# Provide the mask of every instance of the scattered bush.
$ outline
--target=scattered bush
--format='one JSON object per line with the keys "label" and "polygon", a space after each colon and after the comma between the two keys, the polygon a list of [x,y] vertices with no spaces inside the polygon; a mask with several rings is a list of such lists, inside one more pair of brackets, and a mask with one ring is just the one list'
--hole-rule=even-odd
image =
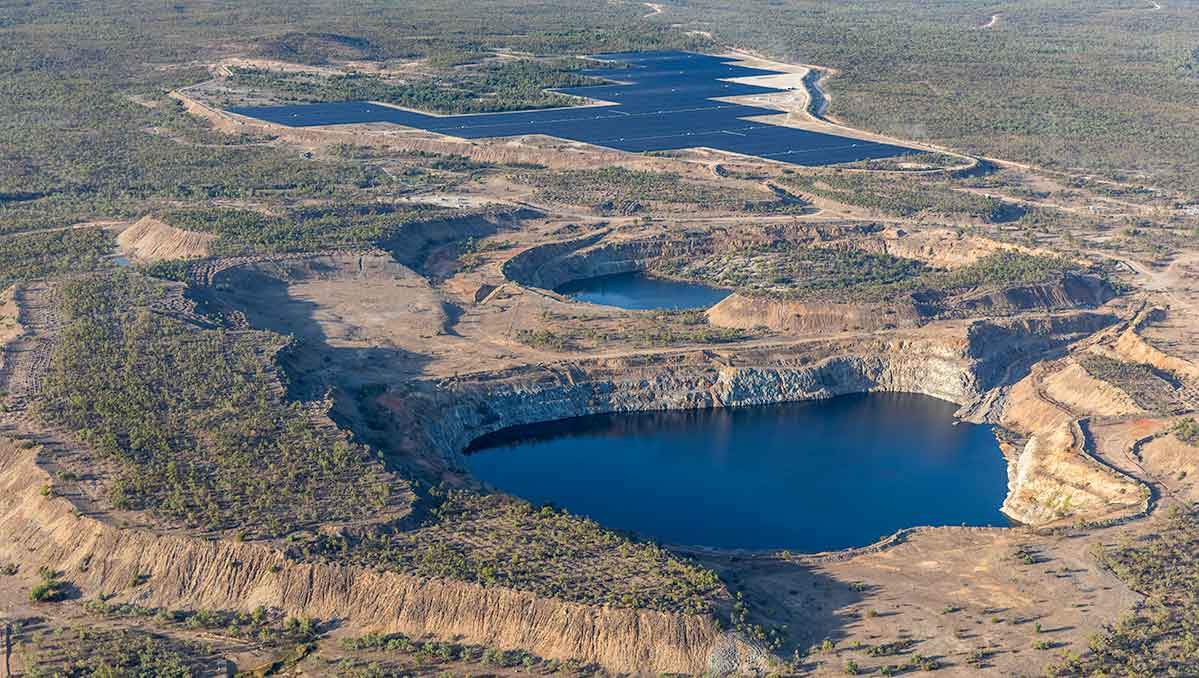
{"label": "scattered bush", "polygon": [[1090,639],[1087,654],[1065,654],[1045,670],[1049,677],[1199,675],[1199,645],[1189,639],[1199,637],[1199,564],[1193,555],[1199,551],[1199,505],[1192,505],[1173,507],[1155,519],[1154,529],[1144,538],[1127,541],[1113,548],[1096,550],[1095,556],[1128,586],[1146,596],[1143,606],[1119,621],[1106,626],[1103,631]]}
{"label": "scattered bush", "polygon": [[58,309],[63,323],[37,406],[42,418],[76,433],[107,462],[115,465],[116,474],[108,489],[116,507],[149,510],[178,523],[207,530],[242,529],[257,535],[281,535],[306,524],[369,517],[391,505],[406,484],[382,470],[371,451],[332,432],[315,428],[301,404],[285,401],[273,360],[282,338],[269,333],[207,330],[149,309],[162,293],[160,284],[123,270],[110,274],[67,281],[58,290]]}
{"label": "scattered bush", "polygon": [[[206,665],[211,654],[209,649],[194,643],[171,640],[156,635],[130,630],[106,630],[87,628],[77,628],[54,633],[51,640],[43,642],[33,653],[34,662],[28,674],[31,678],[85,678],[129,677],[134,678],[191,678],[215,673],[217,665]],[[219,668],[225,668],[223,658]]]}
{"label": "scattered bush", "polygon": [[1172,374],[1143,363],[1125,362],[1097,354],[1088,354],[1079,360],[1079,364],[1092,376],[1099,380],[1108,382],[1126,393],[1141,407],[1152,412],[1169,412],[1180,405],[1176,390],[1178,381]]}
{"label": "scattered bush", "polygon": [[710,611],[713,601],[728,594],[716,574],[688,560],[675,556],[653,542],[634,541],[591,520],[549,507],[536,508],[522,500],[503,495],[481,495],[461,490],[433,490],[429,502],[435,502],[424,525],[412,531],[367,535],[358,538],[321,536],[290,548],[291,556],[300,559],[321,558],[430,577],[447,578],[531,591],[543,596],[622,608],[644,608],[701,613]]}

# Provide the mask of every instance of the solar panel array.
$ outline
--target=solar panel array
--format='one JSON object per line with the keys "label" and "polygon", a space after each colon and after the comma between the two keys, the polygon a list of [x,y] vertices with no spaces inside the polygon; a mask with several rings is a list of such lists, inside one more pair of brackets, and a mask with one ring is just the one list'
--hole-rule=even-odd
{"label": "solar panel array", "polygon": [[807,166],[813,166],[889,157],[914,152],[909,148],[748,120],[752,117],[779,114],[778,110],[715,100],[720,98],[777,93],[781,89],[733,82],[728,79],[775,74],[779,72],[737,65],[734,58],[675,51],[604,53],[594,58],[622,65],[583,72],[613,81],[597,85],[558,89],[563,93],[611,103],[596,105],[526,111],[442,116],[425,114],[367,102],[343,102],[231,108],[230,112],[292,127],[386,122],[466,139],[492,138],[539,134],[630,152],[660,151],[703,147]]}

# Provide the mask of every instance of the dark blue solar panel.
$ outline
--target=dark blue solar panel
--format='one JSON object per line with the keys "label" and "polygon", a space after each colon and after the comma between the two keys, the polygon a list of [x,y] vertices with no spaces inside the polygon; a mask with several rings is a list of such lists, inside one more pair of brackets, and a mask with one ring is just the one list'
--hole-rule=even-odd
{"label": "dark blue solar panel", "polygon": [[540,134],[631,152],[659,151],[703,147],[800,165],[812,166],[888,157],[909,153],[914,149],[752,121],[745,118],[779,114],[777,110],[720,101],[716,98],[762,94],[783,90],[729,82],[724,79],[776,74],[772,71],[734,65],[731,58],[685,52],[666,51],[599,54],[596,59],[622,63],[626,67],[594,69],[584,72],[615,81],[595,86],[564,88],[559,91],[612,104],[502,113],[437,116],[366,102],[344,102],[232,108],[230,112],[292,127],[377,122],[386,122],[467,139]]}

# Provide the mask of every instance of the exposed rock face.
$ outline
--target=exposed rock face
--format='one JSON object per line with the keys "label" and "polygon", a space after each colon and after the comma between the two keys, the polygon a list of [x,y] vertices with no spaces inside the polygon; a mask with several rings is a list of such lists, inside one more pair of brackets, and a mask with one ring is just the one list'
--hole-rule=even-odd
{"label": "exposed rock face", "polygon": [[937,293],[920,293],[890,302],[841,303],[792,300],[731,294],[706,313],[712,325],[735,328],[767,327],[775,331],[801,333],[888,329],[914,326],[931,317],[1007,316],[1022,312],[1057,310],[1099,306],[1114,296],[1114,291],[1106,282],[1094,276],[1069,274],[1056,281],[1042,284],[1017,286],[947,297]]}
{"label": "exposed rock face", "polygon": [[1141,484],[1095,459],[1090,455],[1086,430],[1079,422],[1083,417],[1136,415],[1143,412],[1127,394],[1111,385],[1093,378],[1075,362],[1069,360],[1056,363],[1038,363],[1030,373],[1008,389],[1000,422],[1008,429],[1028,436],[1023,446],[1009,450],[1009,492],[1001,510],[1010,517],[1022,523],[1039,526],[1067,523],[1081,518],[1090,521],[1113,520],[1133,515],[1147,508],[1148,492]]}
{"label": "exposed rock face", "polygon": [[[439,450],[448,465],[460,466],[460,452],[476,437],[511,426],[597,413],[753,405],[824,398],[850,393],[879,391],[920,393],[959,403],[979,400],[990,390],[1009,383],[1046,355],[1110,325],[1116,319],[1109,314],[1086,312],[994,321],[975,321],[958,325],[958,333],[913,331],[887,340],[766,348],[725,356],[699,351],[614,360],[590,360],[517,369],[440,382],[409,415],[432,423],[423,444]],[[1011,518],[1039,526],[1082,513],[1092,518],[1116,517],[1139,511],[1145,499],[1141,486],[1088,457],[1077,442],[1081,437],[1069,413],[1037,399],[1032,379],[1023,379],[1004,402],[1004,424],[1031,437],[1022,448],[1009,447],[1009,495],[1003,509]]]}
{"label": "exposed rock face", "polygon": [[877,250],[894,256],[919,260],[936,267],[953,269],[973,263],[983,257],[1002,251],[1015,251],[1032,255],[1055,256],[1053,251],[1013,244],[976,236],[962,235],[947,229],[924,229],[911,233],[900,229],[889,229],[872,241]]}
{"label": "exposed rock face", "polygon": [[1101,312],[1076,312],[1070,313],[987,321],[970,322],[966,332],[968,342],[967,355],[976,362],[976,374],[984,390],[1012,382],[1035,362],[1051,357],[1066,344],[1099,331],[1115,322],[1115,316]]}
{"label": "exposed rock face", "polygon": [[531,371],[505,383],[468,385],[448,391],[441,416],[426,432],[434,446],[450,461],[477,436],[511,426],[598,413],[752,405],[824,398],[855,392],[896,391],[923,393],[958,402],[972,391],[973,383],[967,367],[951,357],[928,352],[903,358],[892,356],[850,356],[827,359],[811,367],[726,367],[690,354],[668,364],[644,366],[565,365],[537,374]]}
{"label": "exposed rock face", "polygon": [[1147,494],[1137,482],[1114,472],[1087,456],[1082,449],[1082,433],[1072,421],[1033,434],[1019,454],[1015,464],[1009,465],[1009,493],[1001,509],[1003,513],[1023,524],[1044,525],[1082,514],[1093,520],[1113,518],[1133,513],[1145,505]]}
{"label": "exposed rock face", "polygon": [[[427,634],[509,649],[523,649],[550,658],[596,661],[613,672],[642,674],[661,673],[693,674],[741,672],[764,668],[765,654],[735,636],[719,632],[707,617],[642,610],[611,609],[540,598],[530,593],[451,581],[421,579],[357,567],[290,562],[277,550],[261,545],[154,534],[135,529],[120,529],[74,513],[66,500],[40,494],[51,478],[35,464],[35,453],[2,441],[0,451],[0,560],[20,562],[31,570],[44,566],[60,571],[89,597],[102,593],[125,593],[141,605],[186,608],[251,610],[260,605],[278,607],[287,614],[339,619],[358,631],[399,632],[418,637]],[[128,582],[137,575],[148,581],[129,594]]]}
{"label": "exposed rock face", "polygon": [[533,218],[541,215],[530,208],[510,210],[487,210],[471,215],[423,220],[405,224],[395,236],[378,244],[384,249],[388,250],[398,262],[422,273],[426,261],[432,248],[468,238],[482,238],[504,230],[518,227],[521,220]]}
{"label": "exposed rock face", "polygon": [[1084,412],[1093,416],[1107,416],[1114,417],[1145,414],[1144,410],[1124,391],[1108,383],[1094,378],[1079,363],[1071,362],[1068,366],[1043,378],[1042,385],[1047,394],[1057,401],[1065,404],[1076,412]]}
{"label": "exposed rock face", "polygon": [[1171,372],[1186,379],[1199,381],[1199,366],[1187,360],[1168,355],[1148,342],[1138,333],[1143,324],[1164,317],[1165,311],[1160,308],[1151,308],[1140,315],[1132,325],[1122,333],[1112,348],[1120,359],[1147,364],[1159,369]]}
{"label": "exposed rock face", "polygon": [[953,299],[948,305],[953,313],[984,314],[1006,314],[1015,312],[1037,310],[1052,310],[1099,306],[1116,296],[1109,282],[1096,276],[1072,273],[1067,273],[1055,281],[1031,285],[1021,285],[966,295]]}
{"label": "exposed rock face", "polygon": [[909,336],[847,344],[832,342],[808,346],[804,354],[794,347],[766,348],[721,358],[703,350],[616,360],[589,360],[517,369],[444,381],[427,390],[423,398],[407,398],[414,410],[409,415],[431,423],[426,430],[429,444],[451,465],[459,465],[458,454],[476,437],[511,426],[598,413],[753,405],[825,398],[851,393],[879,391],[920,393],[963,404],[993,387],[996,381],[1027,357],[1093,332],[1114,320],[1107,314],[1080,313],[1032,320],[964,323],[957,334],[912,332]]}
{"label": "exposed rock face", "polygon": [[601,233],[586,238],[532,247],[509,259],[503,266],[503,272],[507,278],[521,284],[547,289],[553,289],[570,281],[605,275],[646,270],[670,243],[665,239],[654,239],[599,242],[607,234]]}
{"label": "exposed rock face", "polygon": [[748,329],[766,327],[776,331],[800,333],[870,330],[914,326],[921,316],[913,304],[845,304],[778,300],[733,293],[711,308],[706,313],[711,324],[721,327]]}

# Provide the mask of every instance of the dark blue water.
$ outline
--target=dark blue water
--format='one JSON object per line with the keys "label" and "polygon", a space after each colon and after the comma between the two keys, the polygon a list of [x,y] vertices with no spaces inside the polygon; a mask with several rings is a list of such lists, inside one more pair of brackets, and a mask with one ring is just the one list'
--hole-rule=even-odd
{"label": "dark blue water", "polygon": [[711,307],[729,295],[732,291],[698,284],[653,277],[637,272],[602,276],[574,281],[558,287],[554,290],[582,301],[633,310],[671,310],[704,309]]}
{"label": "dark blue water", "polygon": [[550,503],[590,517],[609,527],[632,531],[670,544],[812,552],[867,545],[902,528],[926,525],[1007,526],[1007,520],[998,510],[1006,493],[1006,466],[990,427],[953,422],[954,405],[925,396],[896,394],[866,394],[812,402],[698,411],[600,415],[509,429],[477,441],[466,461],[471,471],[485,482],[537,504]]}
{"label": "dark blue water", "polygon": [[760,122],[749,118],[778,114],[778,110],[728,102],[717,98],[774,93],[780,89],[727,81],[731,78],[770,75],[776,72],[732,64],[732,58],[677,51],[600,54],[595,58],[619,63],[622,67],[588,70],[588,74],[607,79],[603,84],[562,89],[557,91],[613,104],[499,113],[437,116],[359,101],[230,108],[230,112],[294,127],[375,122],[388,122],[456,137],[472,139],[541,134],[632,152],[657,151],[703,147],[761,157],[792,164],[812,166],[888,157],[913,152],[907,148]]}

